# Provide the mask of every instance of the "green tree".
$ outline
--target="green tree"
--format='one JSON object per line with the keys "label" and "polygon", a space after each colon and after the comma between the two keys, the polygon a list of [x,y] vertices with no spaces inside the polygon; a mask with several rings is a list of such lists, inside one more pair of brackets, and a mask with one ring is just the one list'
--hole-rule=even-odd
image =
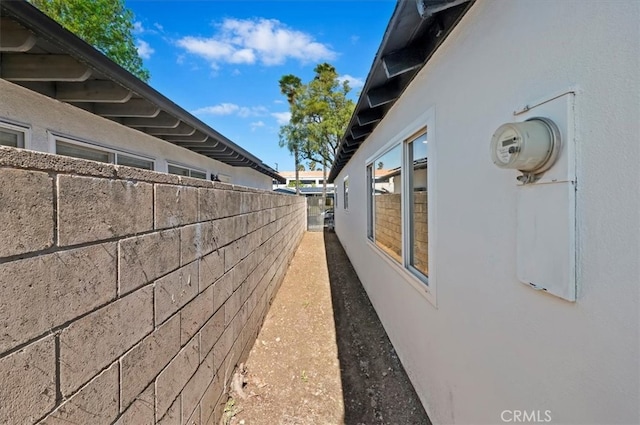
{"label": "green tree", "polygon": [[[296,194],[300,195],[299,184],[300,145],[302,141],[299,129],[289,124],[283,127],[285,130],[281,129],[280,136],[280,147],[286,146],[290,152],[294,155],[295,171],[295,182]],[[302,82],[300,78],[291,74],[289,74],[282,77],[279,81],[279,85],[281,93],[286,96],[290,109],[292,109],[298,94],[302,86]]]}
{"label": "green tree", "polygon": [[311,171],[315,171],[317,167],[317,163],[314,161],[309,161],[308,166],[309,170]]}
{"label": "green tree", "polygon": [[334,67],[327,63],[321,63],[314,68],[315,76],[309,83],[298,87],[292,102],[290,102],[291,116],[290,122],[280,128],[280,136],[281,144],[292,144],[297,147],[302,158],[322,165],[324,178],[323,189],[323,197],[326,197],[326,177],[327,167],[332,164],[337,154],[338,146],[355,107],[354,102],[346,97],[351,89],[346,81],[340,82],[338,73]]}
{"label": "green tree", "polygon": [[297,164],[299,165],[295,168],[299,171],[305,171],[305,167],[304,164]]}
{"label": "green tree", "polygon": [[125,7],[123,0],[30,0],[32,4],[66,28],[103,53],[108,57],[144,81],[148,81],[150,77],[149,71],[145,69],[134,42],[133,31],[133,13]]}

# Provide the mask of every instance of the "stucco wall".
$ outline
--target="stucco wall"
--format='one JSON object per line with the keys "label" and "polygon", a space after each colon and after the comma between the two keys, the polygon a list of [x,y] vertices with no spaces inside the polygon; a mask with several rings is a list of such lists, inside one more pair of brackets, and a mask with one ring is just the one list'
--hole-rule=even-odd
{"label": "stucco wall", "polygon": [[[542,1],[477,1],[471,9],[336,179],[349,175],[350,210],[336,209],[336,230],[433,422],[466,424],[501,423],[504,410],[521,410],[550,411],[551,423],[640,423],[640,370],[639,309],[640,207],[639,174],[640,94],[640,4],[635,1]],[[576,86],[575,115],[577,186],[577,302],[571,303],[520,284],[516,276],[516,173],[494,167],[489,156],[490,137],[499,125],[514,120],[513,110]],[[429,229],[432,251],[430,279],[435,288],[435,306],[409,283],[404,272],[384,259],[366,238],[366,160],[428,110],[435,124],[428,128],[434,227]]]}
{"label": "stucco wall", "polygon": [[305,229],[305,199],[258,190],[10,148],[0,147],[0,390],[0,424],[57,423],[98,424],[216,424],[227,400],[221,399],[236,364],[247,355]]}
{"label": "stucco wall", "polygon": [[248,167],[233,167],[141,132],[134,130],[65,103],[60,102],[7,81],[0,79],[0,119],[30,127],[31,139],[25,148],[42,152],[55,153],[55,147],[48,136],[51,132],[63,136],[155,159],[156,171],[167,172],[168,161],[176,164],[223,174],[232,177],[230,183],[267,190],[272,189],[272,178]]}

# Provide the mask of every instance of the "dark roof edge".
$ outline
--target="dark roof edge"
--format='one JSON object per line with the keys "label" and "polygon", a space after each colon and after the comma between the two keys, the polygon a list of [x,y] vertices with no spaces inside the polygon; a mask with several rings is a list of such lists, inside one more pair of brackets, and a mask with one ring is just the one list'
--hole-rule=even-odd
{"label": "dark roof edge", "polygon": [[119,84],[145,98],[170,114],[199,130],[214,137],[217,141],[239,153],[256,164],[259,172],[273,178],[285,180],[274,170],[265,164],[258,158],[233,142],[203,122],[131,73],[117,64],[95,48],[63,27],[27,1],[10,0],[8,1],[0,1],[0,6],[20,21],[31,31],[67,52],[75,58],[85,63]]}
{"label": "dark roof edge", "polygon": [[[401,17],[402,8],[408,3],[417,4],[418,1],[402,0],[397,0],[396,6],[385,31],[383,38],[375,57],[355,108],[345,132],[338,146],[338,153],[330,170],[327,180],[328,183],[333,183],[343,168],[349,161],[352,155],[347,158],[340,154],[351,128],[358,123],[357,116],[360,106],[371,87],[373,75],[376,68],[382,66],[382,59],[385,53],[389,40],[392,36],[393,31]],[[423,69],[451,32],[457,25],[472,5],[474,4],[475,0],[440,0],[433,3],[442,3],[433,6],[433,14],[463,4],[467,4],[464,11],[458,18],[454,25],[436,47],[434,51],[430,53],[425,61],[419,68],[415,74],[406,84],[402,89],[402,93],[413,80],[415,76]],[[357,146],[356,150],[367,140],[368,136]],[[344,162],[341,166],[338,164]]]}

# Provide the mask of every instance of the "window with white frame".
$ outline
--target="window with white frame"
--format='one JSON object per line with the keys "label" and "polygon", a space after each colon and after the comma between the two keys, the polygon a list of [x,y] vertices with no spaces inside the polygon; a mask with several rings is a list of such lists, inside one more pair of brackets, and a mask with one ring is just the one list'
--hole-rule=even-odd
{"label": "window with white frame", "polygon": [[206,179],[207,177],[206,171],[199,170],[177,165],[169,164],[168,167],[168,172],[171,174],[202,179]]}
{"label": "window with white frame", "polygon": [[367,163],[367,227],[368,237],[375,245],[421,280],[426,283],[429,273],[428,269],[427,180],[427,128],[423,129],[413,135],[394,144]]}
{"label": "window with white frame", "polygon": [[343,209],[347,210],[349,209],[348,202],[348,192],[349,180],[349,176],[346,176],[343,181]]}
{"label": "window with white frame", "polygon": [[155,164],[154,160],[140,156],[120,152],[116,150],[87,143],[59,136],[53,136],[55,141],[55,150],[56,154],[77,158],[121,165],[151,170],[155,170]]}
{"label": "window with white frame", "polygon": [[0,145],[21,148],[25,148],[25,141],[28,135],[29,130],[28,128],[12,124],[0,120]]}

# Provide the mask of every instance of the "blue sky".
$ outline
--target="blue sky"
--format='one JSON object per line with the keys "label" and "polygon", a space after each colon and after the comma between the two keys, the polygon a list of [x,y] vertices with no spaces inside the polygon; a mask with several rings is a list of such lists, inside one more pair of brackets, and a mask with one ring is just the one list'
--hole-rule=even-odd
{"label": "blue sky", "polygon": [[135,13],[135,35],[139,52],[151,74],[150,85],[233,141],[257,156],[267,164],[282,171],[293,169],[293,159],[287,150],[278,146],[278,129],[288,119],[286,99],[279,92],[278,81],[283,74],[295,74],[307,83],[313,75],[313,69],[318,63],[328,62],[335,66],[339,74],[350,81],[353,100],[357,99],[394,8],[395,0],[270,1],[226,0],[175,1],[167,0],[127,0],[125,5]]}

